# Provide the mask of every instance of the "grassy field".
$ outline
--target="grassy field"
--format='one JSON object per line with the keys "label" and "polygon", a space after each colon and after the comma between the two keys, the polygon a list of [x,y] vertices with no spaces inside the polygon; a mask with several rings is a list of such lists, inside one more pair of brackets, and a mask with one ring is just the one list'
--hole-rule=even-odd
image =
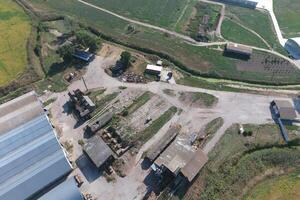
{"label": "grassy field", "polygon": [[127,29],[129,24],[125,21],[111,16],[111,15],[101,12],[75,1],[67,0],[63,1],[55,0],[50,1],[36,0],[32,0],[29,2],[34,3],[34,6],[40,9],[53,10],[58,13],[69,16],[81,22],[91,25],[96,29],[107,35],[112,37],[125,44],[157,52],[169,56],[171,59],[176,60],[176,65],[186,70],[187,68],[195,74],[207,75],[222,78],[233,79],[245,81],[249,81],[278,84],[283,83],[299,83],[298,77],[300,77],[298,71],[292,76],[288,75],[279,75],[274,78],[272,74],[251,72],[241,72],[237,70],[237,64],[240,60],[233,58],[224,57],[221,51],[219,51],[203,47],[198,47],[190,45],[177,38],[171,37],[167,34],[162,33],[151,29],[142,27],[135,25],[135,31],[129,34]]}
{"label": "grassy field", "polygon": [[[238,22],[251,29],[257,33],[263,38],[264,38],[271,47],[276,50],[282,53],[285,53],[285,51],[281,46],[278,41],[274,30],[272,22],[268,14],[268,13],[255,10],[251,9],[234,6],[228,6],[230,5],[226,6],[226,16]],[[249,40],[246,37],[245,35],[245,40]]]}
{"label": "grassy field", "polygon": [[130,18],[140,20],[152,24],[173,29],[176,25],[177,20],[182,14],[186,5],[189,0],[153,0],[149,1],[133,0],[86,0],[88,2],[101,7],[117,13]]}
{"label": "grassy field", "polygon": [[226,39],[230,41],[244,44],[268,49],[268,48],[264,42],[258,37],[238,24],[233,21],[229,19],[225,19],[222,24],[222,36]]}
{"label": "grassy field", "polygon": [[300,25],[299,21],[300,11],[300,1],[298,0],[275,0],[273,1],[274,5],[274,11],[278,21],[280,27],[282,32],[284,33],[284,36],[288,38],[293,37],[300,37]]}
{"label": "grassy field", "polygon": [[286,175],[278,177],[271,178],[264,181],[255,186],[244,198],[246,200],[271,200],[275,199],[288,200],[295,200],[299,199],[300,193],[300,170],[297,170],[297,171],[288,175]]}
{"label": "grassy field", "polygon": [[244,129],[251,132],[251,136],[246,136],[242,134],[239,134],[239,125],[234,125],[228,129],[217,145],[209,154],[209,161],[201,171],[198,177],[189,189],[185,196],[185,199],[204,199],[202,200],[221,199],[225,200],[228,199],[241,199],[249,189],[248,185],[251,181],[254,185],[257,177],[267,178],[263,176],[267,170],[271,170],[275,173],[281,170],[292,169],[299,165],[300,153],[300,144],[299,137],[294,134],[290,133],[290,137],[291,141],[289,145],[284,144],[280,135],[278,127],[275,125],[253,125],[249,124],[244,126]]}
{"label": "grassy field", "polygon": [[26,69],[27,65],[27,49],[26,51],[27,40],[29,37],[31,29],[30,19],[23,10],[22,8],[17,5],[14,1],[0,0],[0,48],[1,46],[0,55],[0,86],[4,85],[10,82],[15,79]]}

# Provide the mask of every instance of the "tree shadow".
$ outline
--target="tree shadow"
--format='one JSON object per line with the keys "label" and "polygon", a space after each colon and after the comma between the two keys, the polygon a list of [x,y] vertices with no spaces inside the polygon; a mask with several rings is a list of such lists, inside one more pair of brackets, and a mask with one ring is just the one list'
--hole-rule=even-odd
{"label": "tree shadow", "polygon": [[63,72],[68,68],[75,67],[73,68],[78,70],[83,68],[87,66],[89,63],[76,59],[71,59],[70,61],[66,60],[62,62],[56,62],[52,64],[51,65],[47,73],[47,76],[51,76],[50,77]]}

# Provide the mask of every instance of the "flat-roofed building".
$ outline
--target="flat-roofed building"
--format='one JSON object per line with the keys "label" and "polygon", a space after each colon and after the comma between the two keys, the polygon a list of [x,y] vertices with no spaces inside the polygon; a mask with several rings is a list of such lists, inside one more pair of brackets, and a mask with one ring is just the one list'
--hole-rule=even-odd
{"label": "flat-roofed building", "polygon": [[41,191],[45,191],[49,186],[53,185],[57,181],[67,176],[72,168],[66,157],[65,153],[59,143],[56,137],[56,133],[43,110],[42,105],[33,91],[0,106],[0,194],[0,199],[26,199],[34,197]]}
{"label": "flat-roofed building", "polygon": [[83,148],[84,151],[97,168],[100,168],[106,164],[110,161],[114,159],[113,153],[109,146],[107,145],[99,135],[95,135],[86,142]]}
{"label": "flat-roofed building", "polygon": [[163,68],[162,66],[152,65],[148,64],[145,71],[146,73],[154,75],[160,75],[161,72]]}
{"label": "flat-roofed building", "polygon": [[187,140],[180,136],[178,136],[173,143],[171,143],[169,147],[154,161],[155,167],[151,167],[154,169],[160,169],[158,170],[163,171],[166,169],[171,172],[175,176],[181,174],[189,181],[191,182],[201,169],[207,161],[207,157],[205,153],[200,149],[196,150],[189,144]]}
{"label": "flat-roofed building", "polygon": [[146,156],[152,163],[170,144],[176,137],[179,133],[181,128],[178,124],[177,126],[174,126],[170,127],[170,128],[158,142],[151,146],[149,150],[147,151]]}
{"label": "flat-roofed building", "polygon": [[228,53],[232,53],[241,55],[249,57],[251,56],[253,51],[252,48],[248,47],[244,45],[233,43],[227,43],[226,46],[225,51]]}

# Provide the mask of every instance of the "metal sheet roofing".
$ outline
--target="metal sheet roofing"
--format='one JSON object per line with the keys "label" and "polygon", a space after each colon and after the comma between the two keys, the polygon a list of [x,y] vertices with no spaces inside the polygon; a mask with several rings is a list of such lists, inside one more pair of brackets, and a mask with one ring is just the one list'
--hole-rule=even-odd
{"label": "metal sheet roofing", "polygon": [[82,196],[78,188],[74,179],[75,178],[70,178],[57,186],[53,189],[38,199],[41,200],[83,200]]}
{"label": "metal sheet roofing", "polygon": [[5,133],[27,122],[40,115],[44,114],[41,102],[39,102],[35,93],[36,92],[30,92],[26,94],[8,102],[4,104],[0,105],[0,135]]}
{"label": "metal sheet roofing", "polygon": [[[17,122],[12,130],[0,134],[0,200],[15,199],[25,199],[34,195],[39,191],[71,171],[71,167],[61,147],[56,138],[55,133],[46,115],[39,111],[27,116],[23,116],[22,123]],[[0,121],[13,113],[25,114],[19,111],[25,107],[19,106],[18,106],[9,113],[0,117]],[[18,98],[19,101],[13,101],[15,104],[8,103],[1,106],[3,108],[8,105],[14,107],[14,105],[19,104],[22,100],[22,98]],[[37,99],[31,99],[26,106],[36,103]]]}

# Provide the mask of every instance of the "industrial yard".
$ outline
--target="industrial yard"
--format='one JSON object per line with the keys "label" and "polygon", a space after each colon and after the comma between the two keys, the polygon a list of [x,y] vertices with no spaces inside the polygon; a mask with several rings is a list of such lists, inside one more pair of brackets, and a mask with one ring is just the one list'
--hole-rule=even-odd
{"label": "industrial yard", "polygon": [[[54,98],[54,102],[47,106],[51,113],[51,121],[59,132],[61,144],[69,143],[68,155],[75,168],[72,174],[82,176],[83,183],[80,189],[83,194],[91,194],[94,198],[103,199],[138,199],[159,196],[169,190],[178,192],[194,179],[199,170],[207,161],[206,154],[211,151],[228,128],[234,123],[243,124],[264,124],[274,123],[269,108],[270,102],[275,98],[291,101],[285,97],[261,96],[249,94],[219,92],[161,82],[153,82],[146,84],[138,84],[122,82],[106,73],[105,69],[115,63],[122,51],[116,51],[113,57],[102,54],[90,63],[84,76],[85,83],[81,80],[75,81],[69,86],[68,90],[80,89],[95,103],[96,107],[92,114],[91,118],[80,122],[72,113],[68,105],[69,97],[66,92],[58,93],[46,92],[41,98],[42,102]],[[152,171],[151,162],[154,162],[157,170],[161,166],[169,167],[172,171],[181,158],[181,153],[187,166],[181,164],[177,166],[183,169],[182,173],[187,175],[189,179],[184,179],[184,175],[179,177],[163,172],[162,177],[166,177],[162,183],[157,187],[159,179]],[[94,157],[93,151],[87,150],[86,144],[91,147],[92,143],[102,145],[96,148],[107,149],[101,158]],[[187,165],[192,157],[187,157],[183,155],[191,155],[200,150],[205,157],[199,157],[199,163],[195,162],[192,166]],[[181,187],[171,184],[174,178],[182,183]],[[186,174],[186,169],[195,169],[195,174]],[[173,161],[164,161],[164,157],[175,156]],[[92,132],[85,131],[87,126],[91,127]],[[212,121],[220,124],[212,127]],[[189,146],[189,153],[183,150]],[[170,114],[166,114],[170,109],[174,111]],[[93,161],[98,163],[99,171]],[[92,128],[96,121],[98,125]],[[149,156],[150,160],[143,160]],[[221,122],[215,120],[221,118]],[[178,127],[175,132],[174,126]],[[167,186],[172,188],[166,190]],[[95,77],[102,77],[96,80]],[[147,136],[148,131],[151,135]],[[188,146],[180,146],[184,144]]]}
{"label": "industrial yard", "polygon": [[3,25],[0,58],[0,200],[21,199],[36,200],[163,200],[200,199],[204,200],[221,199],[278,199],[297,200],[299,195],[300,139],[300,41],[295,14],[299,3],[294,0],[286,0],[294,7],[280,10],[280,5],[287,5],[277,0],[93,0],[15,0],[9,3],[0,0],[0,21]]}

